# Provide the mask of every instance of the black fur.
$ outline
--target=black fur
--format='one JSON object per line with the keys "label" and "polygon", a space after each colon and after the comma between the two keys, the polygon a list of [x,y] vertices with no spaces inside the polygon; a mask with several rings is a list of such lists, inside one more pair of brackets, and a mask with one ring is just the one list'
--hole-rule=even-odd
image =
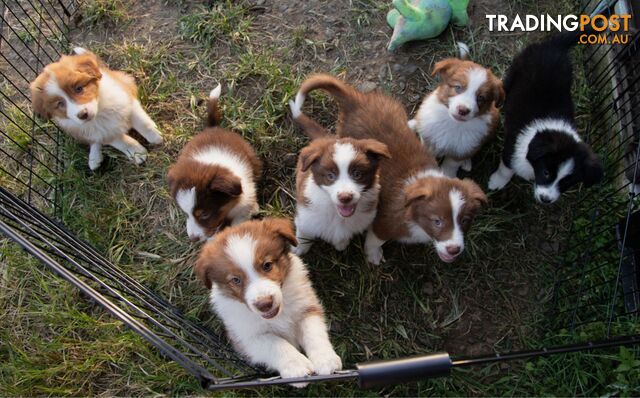
{"label": "black fur", "polygon": [[[515,57],[507,73],[504,83],[506,98],[504,107],[505,145],[502,158],[505,165],[511,169],[516,143],[524,128],[536,119],[560,119],[575,127],[574,118],[574,105],[571,96],[573,69],[569,51],[578,40],[579,33],[570,32],[557,35],[542,42],[530,45]],[[550,130],[539,132],[531,141],[526,158],[535,170],[535,181],[537,185],[545,185],[555,180],[560,164],[572,158],[574,159],[574,172],[558,182],[561,193],[577,183],[582,182],[587,186],[593,185],[602,179],[603,172],[602,163],[585,143],[578,142],[566,132]]]}

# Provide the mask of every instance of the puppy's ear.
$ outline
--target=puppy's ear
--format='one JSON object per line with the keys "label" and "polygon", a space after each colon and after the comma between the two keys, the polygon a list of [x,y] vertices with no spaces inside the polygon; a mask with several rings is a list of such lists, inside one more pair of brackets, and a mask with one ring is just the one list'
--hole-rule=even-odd
{"label": "puppy's ear", "polygon": [[51,119],[52,115],[47,108],[45,104],[45,99],[46,95],[43,89],[43,82],[40,81],[45,78],[45,73],[42,73],[34,81],[30,83],[30,87],[32,103],[33,111],[44,119],[49,120]]}
{"label": "puppy's ear", "polygon": [[466,186],[467,197],[479,207],[487,207],[489,203],[488,204],[488,199],[486,195],[479,185],[469,178],[462,179],[462,183]]}
{"label": "puppy's ear", "polygon": [[240,196],[243,192],[240,179],[236,176],[232,174],[228,173],[218,173],[213,177],[208,186],[211,191],[223,193],[232,197],[236,197]]}
{"label": "puppy's ear", "polygon": [[207,255],[206,245],[202,250],[198,259],[194,267],[194,272],[198,278],[204,285],[208,289],[210,290],[212,286],[212,277],[211,279],[210,271],[214,265],[211,262],[211,256]]}
{"label": "puppy's ear", "polygon": [[411,207],[411,205],[419,200],[428,200],[432,195],[432,191],[431,187],[420,184],[413,184],[408,186],[404,189],[405,197],[405,208]]}
{"label": "puppy's ear", "polygon": [[166,179],[171,195],[175,197],[176,190],[177,186],[177,178],[175,169],[175,165],[171,167],[170,167],[167,174]]}
{"label": "puppy's ear", "polygon": [[505,99],[506,95],[504,89],[503,84],[501,80],[494,77],[494,82],[492,90],[493,97],[495,102],[495,106],[499,108],[503,106]]}
{"label": "puppy's ear", "polygon": [[387,146],[379,141],[372,139],[365,139],[361,141],[364,146],[367,155],[373,157],[377,159],[384,158],[390,159],[391,155]]}
{"label": "puppy's ear", "polygon": [[76,63],[78,71],[87,75],[91,78],[97,80],[101,79],[102,75],[99,68],[98,61],[97,57],[92,53],[86,53],[86,54],[74,56],[78,58],[77,59]]}
{"label": "puppy's ear", "polygon": [[282,218],[270,218],[264,220],[265,225],[270,231],[274,232],[280,236],[283,240],[287,242],[293,246],[297,246],[298,242],[296,238],[294,228],[292,223],[290,220]]}
{"label": "puppy's ear", "polygon": [[591,149],[588,145],[582,143],[578,155],[579,162],[582,166],[583,184],[586,187],[590,187],[598,183],[603,179],[604,173],[604,168],[601,160]]}
{"label": "puppy's ear", "polygon": [[303,172],[308,170],[314,162],[315,163],[321,156],[322,152],[322,148],[313,143],[301,150],[298,160],[300,167]]}
{"label": "puppy's ear", "polygon": [[441,79],[449,73],[451,69],[461,61],[455,58],[449,58],[444,60],[443,60],[436,63],[432,71],[432,76],[437,76]]}

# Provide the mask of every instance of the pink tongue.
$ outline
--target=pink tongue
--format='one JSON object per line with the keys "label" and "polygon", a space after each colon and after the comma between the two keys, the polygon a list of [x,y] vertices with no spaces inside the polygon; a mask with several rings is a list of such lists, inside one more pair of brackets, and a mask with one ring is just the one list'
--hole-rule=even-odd
{"label": "pink tongue", "polygon": [[338,205],[337,207],[339,212],[341,216],[346,217],[350,217],[355,211],[356,206],[354,205],[348,205],[344,206],[342,205]]}

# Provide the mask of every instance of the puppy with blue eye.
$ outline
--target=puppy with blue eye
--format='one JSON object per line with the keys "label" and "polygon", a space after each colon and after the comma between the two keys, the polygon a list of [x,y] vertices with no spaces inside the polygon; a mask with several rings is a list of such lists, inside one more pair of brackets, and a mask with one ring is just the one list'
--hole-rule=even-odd
{"label": "puppy with blue eye", "polygon": [[311,246],[313,239],[319,238],[332,244],[339,252],[345,249],[354,235],[364,232],[372,223],[376,215],[380,189],[379,176],[380,159],[390,158],[387,146],[374,139],[363,139],[324,137],[314,140],[302,150],[299,156],[296,174],[297,203],[295,220],[298,245],[295,250],[296,254],[301,255],[307,252]]}
{"label": "puppy with blue eye", "polygon": [[505,127],[505,140],[501,163],[489,180],[489,190],[501,190],[515,174],[534,183],[534,198],[541,203],[552,203],[559,199],[562,193],[581,181],[586,188],[597,183],[603,178],[603,166],[601,160],[581,138],[576,129],[571,91],[573,76],[573,69],[569,51],[578,41],[578,33],[571,32],[555,36],[542,42],[530,45],[515,57],[505,79],[506,98],[504,107]]}

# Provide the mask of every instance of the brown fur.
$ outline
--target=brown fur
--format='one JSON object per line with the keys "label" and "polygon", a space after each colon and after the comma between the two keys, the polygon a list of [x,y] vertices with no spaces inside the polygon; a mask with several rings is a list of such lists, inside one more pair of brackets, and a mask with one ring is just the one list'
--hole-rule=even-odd
{"label": "brown fur", "polygon": [[[207,242],[202,248],[198,259],[194,268],[194,272],[207,288],[211,289],[213,282],[228,296],[244,303],[245,281],[245,275],[241,268],[237,265],[226,255],[225,250],[228,239],[235,235],[249,235],[256,240],[256,251],[254,257],[254,268],[257,273],[270,279],[280,284],[286,279],[290,266],[290,260],[289,255],[290,245],[297,245],[292,223],[288,220],[277,218],[268,218],[263,220],[248,221],[236,226],[228,228],[218,234],[215,240]],[[240,278],[239,285],[232,282],[234,277]],[[268,263],[269,267],[264,266]]]}
{"label": "brown fur", "polygon": [[[405,190],[411,188],[415,189],[428,188],[432,179],[422,179],[410,186],[405,186],[405,181],[414,174],[424,170],[437,168],[436,160],[429,150],[425,150],[418,138],[407,126],[407,116],[403,106],[396,100],[380,92],[362,93],[332,76],[319,74],[312,76],[301,85],[300,92],[306,95],[312,90],[323,89],[334,96],[340,108],[336,130],[338,136],[359,139],[373,138],[387,146],[392,159],[382,159],[380,166],[380,181],[381,185],[380,200],[376,218],[373,223],[374,233],[382,240],[393,240],[408,236],[409,230],[406,222],[413,219],[415,212],[407,212],[406,208],[409,203]],[[443,194],[432,197],[437,201],[444,200],[442,195],[446,194],[446,200],[448,204],[448,191],[458,187],[463,194],[472,192],[471,182],[448,179],[442,179],[436,188]],[[305,133],[313,138],[322,131],[326,131],[314,121],[303,114],[295,120],[305,128]],[[425,207],[426,201],[422,200],[413,207]]]}

